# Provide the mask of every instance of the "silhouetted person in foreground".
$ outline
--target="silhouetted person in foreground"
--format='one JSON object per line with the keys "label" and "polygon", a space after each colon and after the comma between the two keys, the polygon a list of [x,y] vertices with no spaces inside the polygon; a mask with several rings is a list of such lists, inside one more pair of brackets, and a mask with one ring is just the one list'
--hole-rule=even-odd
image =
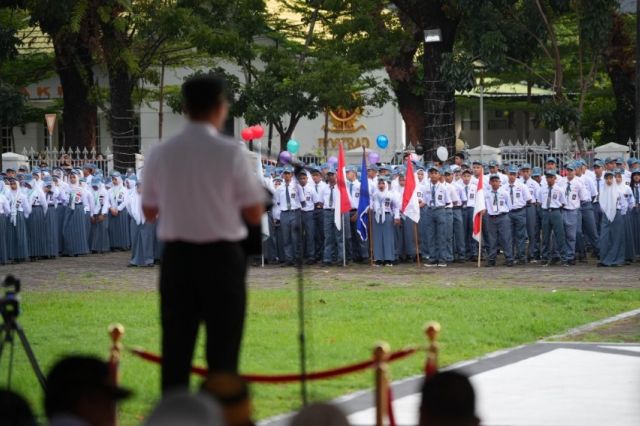
{"label": "silhouetted person in foreground", "polygon": [[51,426],[111,426],[115,425],[116,405],[117,401],[125,399],[131,395],[130,391],[119,387],[113,384],[110,375],[108,364],[94,357],[70,356],[56,363],[50,371],[47,380],[47,387],[44,400],[45,412]]}
{"label": "silhouetted person in foreground", "polygon": [[21,396],[11,391],[4,389],[0,389],[0,425],[5,426],[36,426],[37,423],[30,406]]}
{"label": "silhouetted person in foreground", "polygon": [[475,412],[475,392],[468,378],[462,374],[450,371],[439,373],[425,380],[422,391],[422,398],[420,410],[420,426],[477,426],[481,423]]}

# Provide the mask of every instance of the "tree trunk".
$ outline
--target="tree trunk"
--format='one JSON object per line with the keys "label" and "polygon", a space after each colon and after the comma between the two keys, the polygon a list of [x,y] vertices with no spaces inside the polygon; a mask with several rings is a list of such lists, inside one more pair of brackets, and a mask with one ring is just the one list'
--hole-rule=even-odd
{"label": "tree trunk", "polygon": [[435,153],[438,147],[445,146],[451,156],[454,152],[456,139],[455,128],[455,92],[443,78],[441,70],[442,62],[442,55],[453,52],[453,47],[457,23],[448,19],[442,11],[439,15],[429,17],[425,28],[440,28],[442,35],[442,41],[434,43],[424,43],[424,86],[425,90],[424,101],[424,138],[425,152],[431,153],[424,157],[435,159]]}
{"label": "tree trunk", "polygon": [[119,67],[115,71],[109,67],[110,99],[110,112],[109,116],[112,139],[113,152],[114,156],[114,168],[120,172],[124,172],[129,168],[135,168],[135,154],[138,153],[140,148],[134,131],[135,123],[135,115],[132,97],[134,86],[131,76],[126,68]]}
{"label": "tree trunk", "polygon": [[413,93],[409,84],[405,82],[397,83],[394,92],[396,96],[400,113],[404,121],[406,128],[407,147],[413,146],[414,147],[419,144],[424,140],[424,131],[425,127],[424,116],[424,98]]}
{"label": "tree trunk", "polygon": [[159,96],[158,119],[158,141],[161,141],[163,136],[164,109],[164,90],[165,84],[164,86],[165,71],[166,65],[163,59],[161,66],[160,80],[159,91]]}
{"label": "tree trunk", "polygon": [[55,55],[55,62],[63,93],[63,104],[62,119],[65,143],[66,147],[75,147],[91,149],[96,148],[97,105],[91,100],[94,78],[92,67],[93,63],[91,52],[87,46],[82,45],[80,38],[72,34],[58,34],[53,40]]}
{"label": "tree trunk", "polygon": [[636,88],[635,84],[636,73],[633,56],[629,54],[633,48],[632,36],[626,32],[622,17],[616,13],[613,18],[613,23],[609,45],[604,54],[605,67],[612,84],[612,88],[615,95],[616,104],[615,117],[616,127],[615,131],[617,143],[625,144],[629,138],[635,140],[637,135],[636,128]]}

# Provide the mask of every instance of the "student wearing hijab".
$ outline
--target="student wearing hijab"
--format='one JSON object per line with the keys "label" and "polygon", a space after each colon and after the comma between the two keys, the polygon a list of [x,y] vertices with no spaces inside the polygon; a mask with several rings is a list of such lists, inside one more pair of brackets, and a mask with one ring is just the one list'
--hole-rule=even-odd
{"label": "student wearing hijab", "polygon": [[57,235],[59,236],[58,247],[58,255],[62,255],[64,245],[63,236],[63,227],[69,200],[68,193],[69,185],[64,180],[62,174],[53,174],[53,188],[58,194],[58,198],[59,202],[56,209],[58,230]]}
{"label": "student wearing hijab", "polygon": [[90,247],[91,253],[102,253],[109,252],[110,248],[108,228],[108,214],[109,208],[108,193],[104,186],[101,178],[94,176],[91,182],[91,190],[90,194],[91,206],[91,226]]}
{"label": "student wearing hijab", "polygon": [[140,182],[138,182],[135,189],[126,200],[126,208],[131,219],[131,258],[129,264],[130,267],[154,267],[154,236],[153,238],[154,229],[153,224],[148,223],[145,218],[143,213],[141,200],[142,186]]}
{"label": "student wearing hijab", "polygon": [[[7,236],[8,232],[7,228],[9,225],[9,219],[11,210],[10,206],[9,201],[6,195],[8,191],[1,191],[0,194],[0,265],[7,264],[9,260],[9,256],[7,244]],[[0,182],[0,187],[4,187],[4,183]]]}
{"label": "student wearing hijab", "polygon": [[58,256],[60,250],[59,246],[60,238],[60,227],[58,223],[58,206],[61,202],[59,189],[53,184],[53,181],[51,177],[43,179],[43,188],[47,207],[45,215],[45,232],[43,239],[45,250],[44,258],[54,258]]}
{"label": "student wearing hijab", "polygon": [[122,178],[119,172],[114,172],[111,177],[112,186],[109,192],[109,213],[108,222],[109,238],[112,250],[119,251],[130,249],[129,217],[126,208],[126,199],[128,195],[128,191],[123,184]]}
{"label": "student wearing hijab", "polygon": [[28,201],[25,193],[19,188],[18,181],[13,178],[9,180],[10,184],[10,189],[8,193],[8,198],[10,206],[8,229],[7,235],[8,239],[7,243],[9,259],[18,262],[26,261],[29,257],[28,241],[26,219],[29,215],[31,211],[31,205]]}
{"label": "student wearing hijab", "polygon": [[630,213],[632,225],[632,231],[635,256],[640,256],[640,169],[636,169],[631,172],[631,178],[630,185],[632,196],[633,207],[631,209]]}
{"label": "student wearing hijab", "polygon": [[33,261],[46,257],[45,236],[46,232],[45,219],[45,214],[48,206],[43,192],[31,176],[27,175],[23,181],[23,185],[28,202],[31,207],[31,212],[27,219],[27,229],[29,254]]}
{"label": "student wearing hijab", "polygon": [[604,174],[604,184],[600,191],[599,198],[599,207],[601,211],[600,247],[599,251],[600,255],[600,261],[597,265],[601,267],[622,266],[624,263],[624,221],[621,214],[621,210],[625,203],[624,198],[620,192],[618,186],[614,181],[614,172],[608,169]]}
{"label": "student wearing hijab", "polygon": [[68,200],[64,220],[63,231],[63,254],[67,256],[75,256],[84,255],[89,253],[85,211],[85,206],[90,206],[91,203],[88,192],[80,185],[80,175],[79,171],[73,171],[69,177]]}
{"label": "student wearing hijab", "polygon": [[630,264],[633,262],[635,255],[634,251],[632,217],[630,212],[634,205],[633,202],[633,196],[631,188],[626,182],[624,176],[624,170],[620,169],[615,169],[614,174],[615,180],[618,187],[623,198],[621,213],[624,223],[624,255],[626,264]]}
{"label": "student wearing hijab", "polygon": [[374,216],[373,221],[373,234],[374,258],[376,266],[393,266],[396,256],[396,238],[394,234],[394,226],[401,226],[399,207],[400,201],[396,192],[388,189],[390,178],[381,176],[378,180],[377,190],[371,199],[371,210]]}

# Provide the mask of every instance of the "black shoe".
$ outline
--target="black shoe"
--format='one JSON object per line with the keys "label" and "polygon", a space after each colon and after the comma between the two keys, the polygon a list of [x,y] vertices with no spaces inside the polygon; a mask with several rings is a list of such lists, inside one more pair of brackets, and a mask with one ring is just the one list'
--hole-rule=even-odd
{"label": "black shoe", "polygon": [[424,264],[426,268],[427,267],[436,267],[438,266],[438,262],[436,261],[431,261],[429,262]]}
{"label": "black shoe", "polygon": [[514,266],[514,262],[512,261],[508,261],[504,264],[508,267],[512,267]]}
{"label": "black shoe", "polygon": [[568,263],[568,265],[574,266],[576,265],[576,261],[574,260],[570,260],[565,263]]}
{"label": "black shoe", "polygon": [[306,264],[307,265],[313,265],[317,262],[313,259],[309,259],[305,262]]}
{"label": "black shoe", "polygon": [[606,265],[600,262],[597,264],[597,267],[607,267],[610,265]]}
{"label": "black shoe", "polygon": [[568,267],[570,266],[570,262],[566,261],[564,262],[562,262],[562,266],[564,267]]}
{"label": "black shoe", "polygon": [[552,265],[552,263],[548,261],[543,261],[541,264],[542,267],[548,267]]}
{"label": "black shoe", "polygon": [[333,263],[332,262],[328,262],[324,261],[323,260],[322,265],[328,267],[333,266]]}
{"label": "black shoe", "polygon": [[495,267],[496,265],[495,261],[488,261],[485,265],[485,267]]}

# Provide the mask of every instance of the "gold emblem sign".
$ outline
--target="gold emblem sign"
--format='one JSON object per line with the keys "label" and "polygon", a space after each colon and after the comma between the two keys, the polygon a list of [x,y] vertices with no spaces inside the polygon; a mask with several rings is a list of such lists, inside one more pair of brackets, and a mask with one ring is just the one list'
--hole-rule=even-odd
{"label": "gold emblem sign", "polygon": [[331,123],[329,129],[330,132],[339,133],[354,133],[362,129],[366,129],[365,124],[358,124],[358,120],[362,112],[360,108],[349,110],[341,108],[329,111],[329,116]]}

